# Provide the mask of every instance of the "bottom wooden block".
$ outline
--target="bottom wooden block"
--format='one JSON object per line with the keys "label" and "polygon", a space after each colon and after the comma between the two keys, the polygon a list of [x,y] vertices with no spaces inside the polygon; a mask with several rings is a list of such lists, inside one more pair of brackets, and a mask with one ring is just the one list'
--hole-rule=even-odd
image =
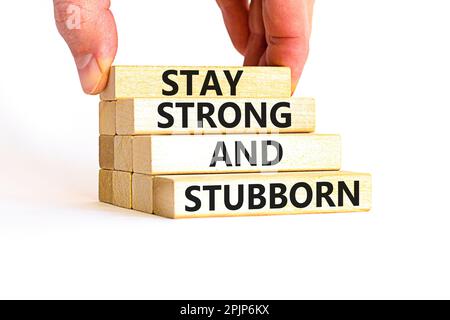
{"label": "bottom wooden block", "polygon": [[[270,215],[315,213],[326,213],[362,211],[369,211],[371,207],[371,175],[362,173],[340,172],[293,172],[295,173],[245,174],[184,175],[172,176],[158,176],[153,178],[153,212],[158,215],[170,218],[216,217],[227,216]],[[144,183],[143,191],[139,190],[143,177],[139,176],[139,183],[135,184],[134,192],[139,194],[138,198],[141,202],[143,197],[152,197],[148,183]]]}
{"label": "bottom wooden block", "polygon": [[128,209],[132,209],[132,174],[127,172],[114,171],[110,170],[99,170],[99,201],[111,204]]}

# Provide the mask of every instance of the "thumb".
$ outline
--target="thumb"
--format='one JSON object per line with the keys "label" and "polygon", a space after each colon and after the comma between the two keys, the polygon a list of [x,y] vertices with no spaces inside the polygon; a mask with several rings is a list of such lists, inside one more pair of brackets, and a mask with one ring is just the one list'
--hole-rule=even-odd
{"label": "thumb", "polygon": [[82,87],[85,93],[90,94],[98,94],[106,87],[109,71],[116,55],[118,42],[117,37],[117,32],[114,18],[109,9],[110,5],[110,0],[54,0],[55,18],[58,30],[67,43],[73,55],[78,71]]}

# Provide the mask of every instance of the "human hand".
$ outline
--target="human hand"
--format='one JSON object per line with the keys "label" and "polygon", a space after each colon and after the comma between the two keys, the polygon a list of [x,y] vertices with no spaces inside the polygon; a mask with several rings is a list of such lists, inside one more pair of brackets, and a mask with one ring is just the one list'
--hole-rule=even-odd
{"label": "human hand", "polygon": [[311,30],[314,0],[252,0],[249,7],[248,0],[216,0],[222,11],[227,30],[236,49],[245,56],[244,66],[286,66],[291,68],[292,76],[292,91],[294,91],[303,70],[309,51],[309,41]]}
{"label": "human hand", "polygon": [[[217,0],[223,14],[225,23],[233,43],[237,50],[245,56],[245,65],[258,65],[289,66],[292,71],[292,81],[294,90],[303,69],[308,53],[308,46],[311,29],[311,21],[314,0],[252,0],[250,7],[247,0]],[[116,25],[110,9],[110,0],[54,0],[55,18],[58,30],[67,43],[74,57],[83,89],[86,94],[97,94],[103,91],[107,83],[109,71],[116,55],[118,43]]]}

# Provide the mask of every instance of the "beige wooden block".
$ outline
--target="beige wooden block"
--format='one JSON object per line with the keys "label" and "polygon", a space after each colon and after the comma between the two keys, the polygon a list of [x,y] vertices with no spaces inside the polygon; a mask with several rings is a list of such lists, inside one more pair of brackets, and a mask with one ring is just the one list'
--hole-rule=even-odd
{"label": "beige wooden block", "polygon": [[135,136],[133,140],[133,171],[137,173],[150,174],[180,174],[203,173],[250,172],[285,171],[336,170],[340,170],[341,160],[341,143],[339,135],[291,134],[268,135],[264,134],[250,134],[245,135],[161,136]]}
{"label": "beige wooden block", "polygon": [[100,136],[99,139],[99,164],[102,169],[114,170],[115,149],[114,146],[114,136]]}
{"label": "beige wooden block", "polygon": [[[289,98],[291,94],[291,73],[289,68],[283,67],[197,67],[165,66],[114,66],[111,70],[107,87],[101,95],[101,100],[114,100],[132,98],[182,97],[237,97],[270,98]],[[189,77],[187,73],[193,74]]]}
{"label": "beige wooden block", "polygon": [[114,171],[113,178],[113,203],[114,205],[130,209],[132,208],[132,177],[131,173],[126,172]]}
{"label": "beige wooden block", "polygon": [[212,99],[206,100],[191,98],[179,99],[136,99],[117,100],[115,124],[116,122],[118,135],[140,135],[149,134],[153,135],[170,134],[211,134],[234,133],[300,133],[313,132],[315,128],[315,101],[311,98],[269,99]]}
{"label": "beige wooden block", "polygon": [[103,202],[129,209],[131,209],[132,205],[132,177],[131,173],[109,170],[99,170],[99,200]]}
{"label": "beige wooden block", "polygon": [[153,213],[153,177],[149,175],[133,174],[132,179],[132,208],[139,211],[151,214]]}
{"label": "beige wooden block", "polygon": [[101,169],[103,170],[99,170],[99,201],[106,203],[113,204],[113,171],[111,170],[105,170]]}
{"label": "beige wooden block", "polygon": [[133,141],[133,137],[129,136],[114,136],[114,169],[117,170],[131,172],[133,171],[132,153]]}
{"label": "beige wooden block", "polygon": [[132,172],[133,170],[132,156],[133,136],[100,136],[99,149],[100,168],[104,169],[113,170]]}
{"label": "beige wooden block", "polygon": [[180,218],[265,215],[275,215],[317,213],[356,212],[369,211],[371,207],[371,174],[344,172],[331,172],[304,172],[257,174],[184,175],[176,176],[159,176],[154,178],[154,214],[170,218]]}
{"label": "beige wooden block", "polygon": [[101,101],[99,105],[99,121],[100,135],[116,135],[116,103],[114,102]]}

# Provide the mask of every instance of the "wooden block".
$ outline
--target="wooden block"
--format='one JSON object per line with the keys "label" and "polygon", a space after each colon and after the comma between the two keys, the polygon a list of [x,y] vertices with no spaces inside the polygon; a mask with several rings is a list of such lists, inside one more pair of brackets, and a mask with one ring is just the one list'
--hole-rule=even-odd
{"label": "wooden block", "polygon": [[133,141],[133,137],[129,136],[114,136],[114,156],[115,154],[114,162],[114,166],[115,170],[131,172],[133,171],[132,153]]}
{"label": "wooden block", "polygon": [[162,136],[134,136],[133,141],[133,172],[145,174],[180,174],[203,173],[250,172],[283,171],[340,170],[341,154],[341,138],[337,135],[298,134],[260,135],[250,134],[246,135]]}
{"label": "wooden block", "polygon": [[99,121],[100,135],[116,135],[116,102],[111,102],[101,101],[99,107]]}
{"label": "wooden block", "polygon": [[363,173],[339,172],[294,172],[290,173],[197,175],[159,176],[154,178],[154,214],[170,218],[214,217],[229,216],[274,215],[313,213],[328,213],[369,211],[371,207],[371,175]]}
{"label": "wooden block", "polygon": [[99,173],[99,201],[106,203],[113,204],[113,171],[109,170],[100,170]]}
{"label": "wooden block", "polygon": [[113,170],[114,170],[115,149],[114,146],[114,136],[100,136],[99,139],[99,160],[100,168],[104,169]]}
{"label": "wooden block", "polygon": [[124,171],[131,172],[133,171],[132,152],[132,146],[133,136],[100,136],[99,146],[99,150],[100,168],[104,169]]}
{"label": "wooden block", "polygon": [[153,177],[148,175],[137,174],[133,174],[132,179],[132,208],[136,210],[151,214],[153,213]]}
{"label": "wooden block", "polygon": [[131,209],[132,205],[132,177],[131,173],[117,171],[107,170],[99,170],[99,200],[103,202],[129,209]]}
{"label": "wooden block", "polygon": [[[234,133],[302,133],[313,132],[315,128],[315,100],[310,98],[270,99],[213,99],[205,100],[189,98],[183,99],[139,99],[117,100],[116,105],[116,118],[108,117],[108,121],[115,122],[110,125],[104,124],[105,128],[117,127],[115,134],[122,135],[140,135],[149,134],[153,135],[170,134],[211,134]],[[109,115],[115,112],[102,112]],[[109,102],[108,107],[115,103]]]}
{"label": "wooden block", "polygon": [[107,87],[101,96],[101,100],[114,100],[132,98],[182,97],[220,97],[289,98],[291,94],[291,73],[289,68],[283,67],[201,67],[159,66],[114,66],[111,70]]}

